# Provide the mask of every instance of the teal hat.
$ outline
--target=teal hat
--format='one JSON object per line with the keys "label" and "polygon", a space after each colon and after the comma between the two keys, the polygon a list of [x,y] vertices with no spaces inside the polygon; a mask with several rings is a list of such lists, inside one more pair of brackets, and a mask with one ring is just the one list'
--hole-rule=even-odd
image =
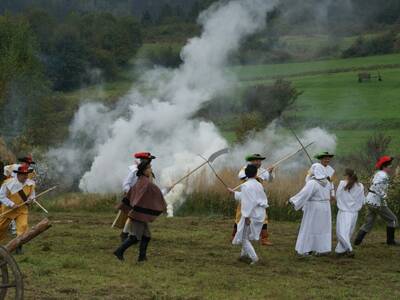
{"label": "teal hat", "polygon": [[252,155],[247,155],[245,159],[246,161],[251,162],[249,161],[260,160],[264,160],[267,158],[265,157],[264,157],[259,154],[250,154]]}
{"label": "teal hat", "polygon": [[314,158],[318,159],[319,160],[320,160],[325,157],[330,157],[330,158],[334,157],[334,154],[330,153],[327,151],[323,152],[321,152],[315,155]]}

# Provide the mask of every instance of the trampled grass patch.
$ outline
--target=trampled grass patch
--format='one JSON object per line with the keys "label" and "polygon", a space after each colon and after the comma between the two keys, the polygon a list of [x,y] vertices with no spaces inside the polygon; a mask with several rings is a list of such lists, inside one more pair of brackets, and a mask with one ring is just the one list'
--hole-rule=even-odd
{"label": "trampled grass patch", "polygon": [[[398,299],[400,295],[400,266],[398,262],[400,249],[387,247],[384,243],[385,235],[383,230],[377,229],[367,237],[364,245],[356,249],[356,259],[338,259],[333,256],[300,260],[293,254],[298,223],[271,221],[269,229],[274,246],[270,247],[255,246],[262,261],[254,267],[236,261],[240,251],[239,247],[230,245],[229,239],[233,219],[217,217],[197,217],[159,218],[152,226],[153,239],[150,243],[147,263],[136,264],[137,248],[133,247],[126,252],[126,262],[121,263],[110,254],[119,243],[118,231],[110,228],[114,213],[102,213],[72,212],[51,214],[53,227],[26,245],[24,255],[15,256],[25,277],[26,299],[297,299],[343,299],[351,297],[357,299]],[[36,213],[31,219],[32,224],[41,218]]]}

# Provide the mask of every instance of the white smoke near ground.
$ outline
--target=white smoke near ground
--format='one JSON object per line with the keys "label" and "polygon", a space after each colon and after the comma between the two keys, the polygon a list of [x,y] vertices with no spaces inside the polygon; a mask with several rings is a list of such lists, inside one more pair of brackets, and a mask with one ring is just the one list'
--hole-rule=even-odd
{"label": "white smoke near ground", "polygon": [[[201,37],[191,38],[181,52],[183,63],[178,69],[155,68],[144,73],[140,80],[140,88],[135,87],[112,108],[99,103],[86,103],[81,106],[75,116],[70,128],[70,137],[63,146],[49,151],[48,158],[53,163],[51,169],[62,176],[70,185],[79,178],[79,187],[83,192],[106,193],[120,192],[122,179],[127,175],[128,167],[133,161],[131,154],[138,151],[149,151],[158,156],[152,167],[161,186],[168,186],[192,169],[205,161],[196,154],[201,154],[207,157],[214,152],[229,145],[213,123],[192,119],[202,104],[216,96],[231,92],[235,83],[234,78],[229,78],[226,73],[227,61],[231,53],[238,49],[242,40],[265,26],[266,12],[274,6],[275,1],[255,0],[238,0],[214,4],[199,16],[199,21],[203,28]],[[286,154],[299,147],[295,139],[280,135],[277,125],[273,124],[262,132],[253,137],[243,145],[237,146],[231,154],[216,162],[217,168],[223,165],[237,167],[242,164],[244,155],[248,153],[267,151],[271,161]],[[334,148],[335,138],[318,128],[304,132],[300,135],[306,142],[316,139],[320,148],[329,150]],[[170,216],[174,206],[182,200],[183,186],[179,185],[167,198]]]}

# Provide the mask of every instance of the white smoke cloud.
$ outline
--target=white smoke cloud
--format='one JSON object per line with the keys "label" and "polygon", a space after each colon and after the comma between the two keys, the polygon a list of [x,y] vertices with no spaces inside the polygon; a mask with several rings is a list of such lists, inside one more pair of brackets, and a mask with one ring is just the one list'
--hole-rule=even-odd
{"label": "white smoke cloud", "polygon": [[184,63],[178,69],[172,70],[157,68],[144,73],[141,79],[145,92],[135,88],[117,104],[116,108],[111,109],[97,103],[91,103],[82,105],[76,115],[70,129],[70,138],[62,148],[50,150],[49,158],[56,158],[57,163],[55,169],[63,171],[64,177],[74,177],[89,166],[79,182],[80,189],[89,192],[116,192],[120,190],[121,181],[127,172],[127,167],[132,161],[130,154],[135,151],[146,150],[156,154],[159,158],[154,164],[156,173],[162,185],[167,185],[203,161],[196,154],[208,155],[217,150],[226,146],[227,142],[222,138],[214,124],[190,119],[203,102],[230,90],[234,81],[225,74],[228,56],[237,49],[244,38],[265,26],[265,17],[267,10],[273,7],[275,1],[253,0],[237,0],[222,4],[216,3],[200,15],[199,22],[203,28],[202,36],[190,39],[181,54]]}
{"label": "white smoke cloud", "polygon": [[[226,94],[233,90],[235,79],[228,76],[226,71],[228,56],[238,49],[243,38],[265,27],[265,13],[274,6],[275,1],[253,0],[237,0],[222,4],[215,4],[200,15],[199,20],[203,27],[202,36],[191,39],[183,49],[181,55],[184,63],[177,69],[156,68],[143,73],[140,82],[141,90],[135,87],[112,108],[99,103],[84,103],[78,110],[70,127],[70,137],[62,147],[50,150],[47,157],[54,164],[49,168],[62,176],[67,185],[75,183],[79,179],[79,188],[85,192],[107,193],[121,191],[121,183],[133,161],[131,154],[138,151],[150,151],[158,157],[153,166],[158,181],[163,186],[168,186],[192,169],[204,162],[197,154],[208,155],[228,145],[214,124],[192,118],[203,103],[220,94]],[[220,158],[215,163],[216,168],[229,167],[239,168],[242,164],[247,153],[257,153],[268,154],[267,163],[271,163],[299,148],[297,141],[290,135],[282,133],[277,124],[273,123],[263,131],[252,137],[242,145],[236,146],[230,154]],[[321,149],[334,151],[336,138],[318,128],[302,132],[300,136],[304,143],[315,141],[316,145],[310,152]],[[173,215],[173,208],[182,201],[183,185],[178,185],[167,197],[169,215]],[[306,165],[307,160],[296,158],[287,163],[285,168],[295,168]]]}

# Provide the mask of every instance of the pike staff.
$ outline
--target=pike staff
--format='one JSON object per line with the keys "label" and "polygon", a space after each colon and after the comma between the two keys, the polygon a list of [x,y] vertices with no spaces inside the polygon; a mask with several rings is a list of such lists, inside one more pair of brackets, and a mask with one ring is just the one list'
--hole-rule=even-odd
{"label": "pike staff", "polygon": [[228,148],[224,148],[210,155],[210,157],[203,163],[197,167],[181,178],[172,185],[169,189],[169,191],[171,190],[177,185],[183,181],[207,164],[209,164],[213,162],[217,158],[220,156],[229,152],[229,150]]}
{"label": "pike staff", "polygon": [[[279,165],[288,160],[300,152],[303,151],[303,148],[301,148],[296,151],[284,157],[273,164],[268,168],[264,171],[259,174],[260,175],[261,175],[268,171],[268,169],[272,168],[276,168]],[[232,191],[235,191],[239,189],[243,184],[242,182],[241,184],[240,184],[232,189]],[[306,148],[307,148],[311,146],[311,145],[315,143],[313,142],[303,147]]]}
{"label": "pike staff", "polygon": [[286,125],[294,136],[300,145],[304,152],[308,158],[310,162],[311,165],[313,165],[313,161],[305,146],[304,145],[294,130],[291,126],[289,122],[282,117],[281,118],[281,119]]}
{"label": "pike staff", "polygon": [[[38,198],[44,195],[57,188],[57,186],[54,186],[40,193],[34,197],[31,201],[39,206],[44,212],[48,213],[48,211],[41,205],[36,201]],[[28,201],[27,201],[23,203],[15,206],[9,210],[8,210],[0,215],[0,218],[23,206],[27,205],[30,202]]]}

